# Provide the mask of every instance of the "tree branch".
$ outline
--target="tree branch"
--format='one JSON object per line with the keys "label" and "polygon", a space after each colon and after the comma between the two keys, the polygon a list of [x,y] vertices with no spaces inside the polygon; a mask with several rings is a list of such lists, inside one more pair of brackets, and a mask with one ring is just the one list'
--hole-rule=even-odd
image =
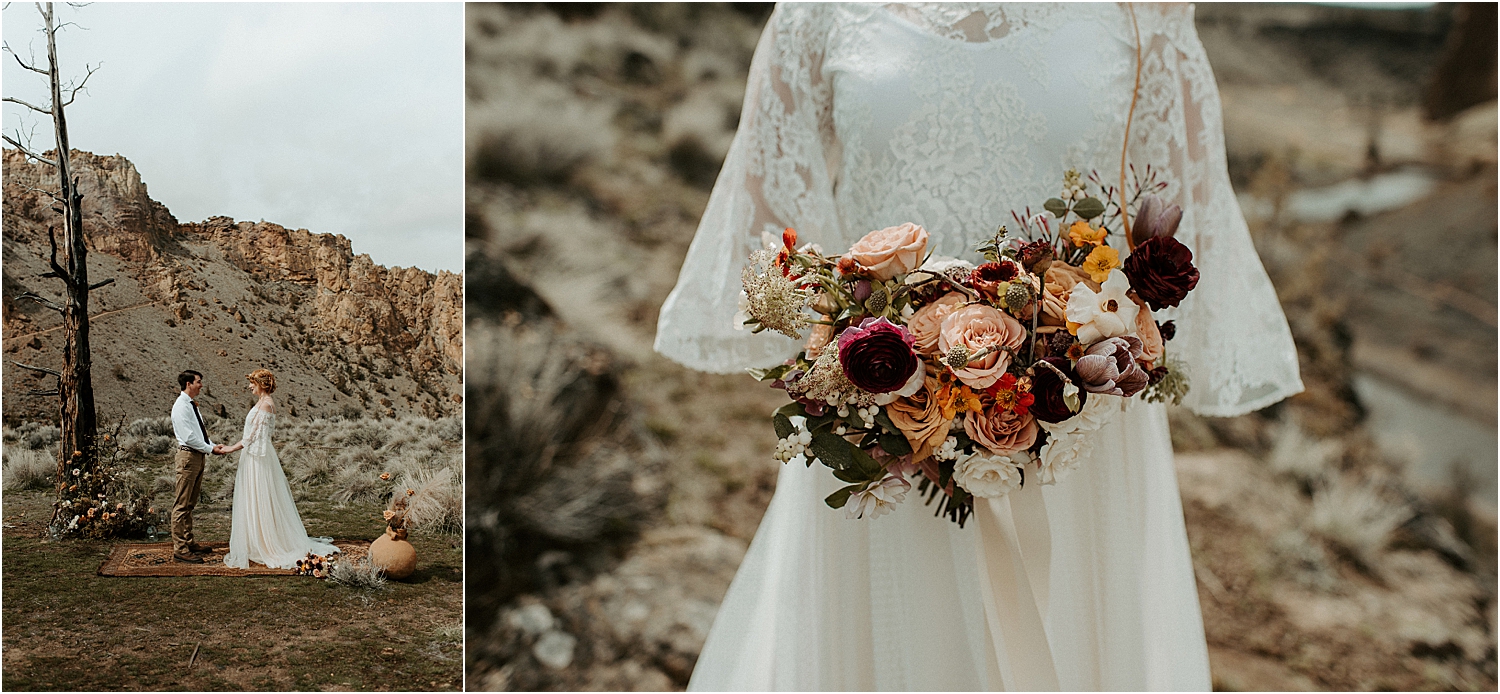
{"label": "tree branch", "polygon": [[51,109],[44,109],[17,98],[11,97],[3,97],[3,101],[18,104],[30,109],[50,116],[51,113]]}
{"label": "tree branch", "polygon": [[29,148],[7,135],[3,135],[3,140],[14,146],[28,157],[41,163],[57,167],[57,163],[51,160],[45,158],[33,152]]}
{"label": "tree branch", "polygon": [[97,65],[91,67],[86,64],[86,74],[82,81],[76,86],[69,86],[69,95],[67,99],[63,104],[64,107],[71,105],[75,99],[78,92],[83,90],[89,78],[102,67],[102,62]]}
{"label": "tree branch", "polygon": [[51,247],[51,254],[49,258],[49,264],[52,269],[52,274],[63,281],[70,288],[74,288],[78,281],[65,269],[57,262],[57,245],[54,228],[49,226],[49,243]]}
{"label": "tree branch", "polygon": [[48,368],[29,365],[11,359],[10,363],[21,368],[50,375],[60,378],[63,376],[60,371]]}
{"label": "tree branch", "polygon": [[16,296],[17,300],[28,300],[33,301],[47,308],[51,309],[60,313],[64,313],[64,307],[50,300],[30,292]]}
{"label": "tree branch", "polygon": [[100,282],[92,284],[87,288],[91,291],[106,286],[115,282],[115,278],[110,278]]}
{"label": "tree branch", "polygon": [[7,41],[3,46],[3,50],[11,54],[19,65],[25,69],[34,72],[45,75],[49,75],[49,71],[38,68],[33,65],[28,64],[20,59],[18,54],[16,54],[14,50],[10,48]]}
{"label": "tree branch", "polygon": [[62,198],[46,189],[27,185],[22,192],[35,192],[43,194],[58,202],[64,202]]}

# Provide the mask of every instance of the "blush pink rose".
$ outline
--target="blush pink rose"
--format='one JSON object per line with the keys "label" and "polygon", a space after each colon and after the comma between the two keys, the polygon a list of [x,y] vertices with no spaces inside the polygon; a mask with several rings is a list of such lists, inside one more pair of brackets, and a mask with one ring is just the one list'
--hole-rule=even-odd
{"label": "blush pink rose", "polygon": [[970,412],[965,416],[964,427],[965,431],[971,439],[993,452],[999,454],[1007,454],[1030,448],[1035,442],[1039,430],[1035,420],[1030,414],[1018,414],[1013,411],[991,405],[980,412]]}
{"label": "blush pink rose", "polygon": [[947,354],[955,345],[964,345],[971,356],[988,347],[997,347],[994,351],[969,363],[967,367],[958,369],[949,368],[960,381],[974,389],[984,389],[994,384],[1011,364],[1011,352],[1021,348],[1027,332],[1018,321],[1004,312],[983,304],[974,304],[954,310],[942,321],[937,348],[941,354]]}
{"label": "blush pink rose", "polygon": [[916,311],[908,322],[908,328],[915,338],[917,351],[924,355],[932,355],[936,353],[942,321],[955,310],[963,306],[967,298],[959,292],[950,292],[937,300],[924,306]]}
{"label": "blush pink rose", "polygon": [[924,228],[911,222],[870,232],[853,245],[846,255],[868,270],[875,279],[885,281],[916,269],[923,259],[928,241],[928,234]]}

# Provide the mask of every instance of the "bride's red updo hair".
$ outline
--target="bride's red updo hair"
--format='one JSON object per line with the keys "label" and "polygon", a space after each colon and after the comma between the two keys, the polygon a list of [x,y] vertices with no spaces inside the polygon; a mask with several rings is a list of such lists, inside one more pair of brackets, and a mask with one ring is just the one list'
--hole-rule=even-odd
{"label": "bride's red updo hair", "polygon": [[262,391],[268,394],[274,393],[276,386],[276,380],[274,375],[271,371],[264,369],[256,369],[246,376],[246,379],[260,387]]}

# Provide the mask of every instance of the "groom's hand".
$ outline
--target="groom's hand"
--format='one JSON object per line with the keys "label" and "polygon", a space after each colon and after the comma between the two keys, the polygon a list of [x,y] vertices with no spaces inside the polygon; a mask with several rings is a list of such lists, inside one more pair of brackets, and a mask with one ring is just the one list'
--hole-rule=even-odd
{"label": "groom's hand", "polygon": [[223,455],[225,447],[221,444],[215,444],[212,449],[212,453],[216,455]]}

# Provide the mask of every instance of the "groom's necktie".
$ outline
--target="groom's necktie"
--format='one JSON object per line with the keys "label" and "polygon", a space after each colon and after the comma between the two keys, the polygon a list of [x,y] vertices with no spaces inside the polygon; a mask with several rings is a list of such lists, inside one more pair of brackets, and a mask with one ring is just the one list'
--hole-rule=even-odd
{"label": "groom's necktie", "polygon": [[201,432],[205,445],[209,441],[205,427],[195,401],[190,399],[190,404],[191,404]]}

